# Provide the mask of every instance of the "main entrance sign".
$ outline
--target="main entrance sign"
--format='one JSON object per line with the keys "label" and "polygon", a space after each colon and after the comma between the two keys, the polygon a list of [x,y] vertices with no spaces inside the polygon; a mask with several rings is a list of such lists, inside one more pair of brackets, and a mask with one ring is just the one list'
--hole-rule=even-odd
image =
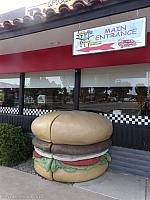
{"label": "main entrance sign", "polygon": [[110,51],[133,48],[142,47],[146,46],[146,18],[144,17],[145,18],[141,18],[115,24],[84,30],[74,32],[73,51],[73,55],[78,55],[95,53],[102,52]]}

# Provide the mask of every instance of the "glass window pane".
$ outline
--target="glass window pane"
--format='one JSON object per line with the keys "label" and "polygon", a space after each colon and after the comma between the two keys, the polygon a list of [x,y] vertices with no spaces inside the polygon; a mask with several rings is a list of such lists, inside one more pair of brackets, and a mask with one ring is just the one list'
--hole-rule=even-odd
{"label": "glass window pane", "polygon": [[11,107],[18,107],[19,105],[19,85],[20,83],[19,74],[15,74],[11,75],[10,74],[6,75],[1,75],[0,78],[0,106]]}
{"label": "glass window pane", "polygon": [[108,67],[102,68],[84,69],[82,70],[81,81],[80,104],[80,109],[84,109],[97,110],[104,112],[117,112],[126,114],[143,115],[149,115],[148,112],[149,108],[148,108],[148,103],[150,98],[149,91],[149,77],[150,65],[132,65],[130,66],[124,66]]}
{"label": "glass window pane", "polygon": [[25,83],[25,107],[30,108],[34,108],[55,109],[72,109],[73,107],[73,100],[74,80],[74,70],[68,70],[66,71],[54,71],[48,72],[30,73],[26,74]]}

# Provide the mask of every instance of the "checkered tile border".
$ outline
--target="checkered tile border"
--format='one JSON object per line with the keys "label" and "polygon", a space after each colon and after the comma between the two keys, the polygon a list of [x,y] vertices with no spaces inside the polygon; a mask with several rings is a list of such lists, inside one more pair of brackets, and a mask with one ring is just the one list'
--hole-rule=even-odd
{"label": "checkered tile border", "polygon": [[129,115],[125,115],[109,114],[103,114],[99,113],[99,114],[104,116],[111,120],[112,122],[119,123],[123,123],[137,125],[150,125],[150,118],[147,116],[141,116]]}
{"label": "checkered tile border", "polygon": [[32,115],[36,116],[40,116],[49,112],[53,112],[55,110],[51,110],[39,109],[29,109],[31,108],[27,109],[29,108],[24,108],[23,111],[23,115],[28,115],[32,116]]}
{"label": "checkered tile border", "polygon": [[[147,116],[143,116],[127,115],[121,115],[113,114],[109,113],[111,114],[105,114],[107,113],[103,114],[99,113],[101,115],[103,115],[112,121],[112,122],[119,123],[133,124],[140,125],[150,125],[150,118]],[[51,110],[35,109],[29,109],[25,108],[24,111],[24,115],[31,115],[40,116],[49,112],[53,112],[55,110]]]}
{"label": "checkered tile border", "polygon": [[0,113],[7,114],[19,114],[19,108],[13,107],[0,107]]}
{"label": "checkered tile border", "polygon": [[[146,116],[141,116],[129,115],[125,115],[119,114],[121,115],[109,113],[109,114],[104,113],[106,114],[99,113],[99,114],[104,116],[111,120],[112,122],[116,123],[120,123],[140,125],[150,125],[150,117]],[[33,116],[40,116],[49,112],[54,112],[55,110],[36,109],[25,108],[23,109],[23,113],[24,115]],[[7,114],[19,114],[19,109],[15,107],[0,107],[0,113]]]}

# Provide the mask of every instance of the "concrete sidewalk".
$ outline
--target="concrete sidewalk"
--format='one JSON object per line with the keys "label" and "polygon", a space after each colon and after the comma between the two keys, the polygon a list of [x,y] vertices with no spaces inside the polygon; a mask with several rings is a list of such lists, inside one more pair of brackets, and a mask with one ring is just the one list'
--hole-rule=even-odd
{"label": "concrete sidewalk", "polygon": [[121,200],[150,200],[150,180],[143,177],[142,177],[131,175],[121,174],[107,171],[103,176],[96,178],[98,179],[92,180],[87,182],[79,183],[74,184],[74,188],[75,187],[99,194],[110,197],[114,199]]}
{"label": "concrete sidewalk", "polygon": [[43,200],[59,200],[57,199],[66,200],[75,200],[79,199],[84,200],[117,200],[115,199],[124,200],[150,200],[150,192],[149,194],[150,187],[150,183],[147,179],[140,177],[135,176],[118,174],[110,172],[105,173],[104,175],[92,181],[81,183],[73,184],[75,185],[69,184],[63,184],[61,183],[48,181],[43,179],[37,175],[33,175],[13,169],[5,167],[0,167],[0,200]]}

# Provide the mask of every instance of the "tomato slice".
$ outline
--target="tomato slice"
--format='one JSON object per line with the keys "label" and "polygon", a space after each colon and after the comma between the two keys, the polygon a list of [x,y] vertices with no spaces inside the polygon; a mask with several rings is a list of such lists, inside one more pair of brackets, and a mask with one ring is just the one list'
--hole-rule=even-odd
{"label": "tomato slice", "polygon": [[33,157],[38,158],[42,158],[44,156],[39,155],[36,151],[33,151]]}
{"label": "tomato slice", "polygon": [[100,160],[102,158],[98,157],[95,157],[97,158],[86,159],[86,160],[72,161],[60,161],[63,163],[68,165],[77,166],[86,166],[94,164]]}

